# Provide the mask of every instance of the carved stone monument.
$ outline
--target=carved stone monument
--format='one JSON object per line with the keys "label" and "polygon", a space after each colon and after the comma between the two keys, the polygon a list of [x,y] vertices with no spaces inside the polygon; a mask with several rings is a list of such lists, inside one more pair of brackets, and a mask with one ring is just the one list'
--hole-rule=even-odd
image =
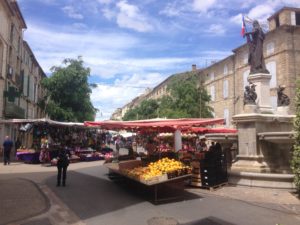
{"label": "carved stone monument", "polygon": [[[250,73],[248,77],[248,81],[250,85],[246,87],[244,95],[244,113],[233,116],[233,121],[236,125],[238,130],[238,150],[237,161],[232,165],[229,178],[231,183],[254,186],[292,188],[293,185],[288,163],[289,154],[293,139],[290,133],[293,126],[293,115],[281,115],[275,112],[271,107],[270,86],[271,75],[265,66],[263,54],[263,41],[265,36],[257,21],[253,21],[253,31],[246,33],[249,49],[249,59]],[[278,100],[283,104],[289,102],[280,89],[278,95]]]}

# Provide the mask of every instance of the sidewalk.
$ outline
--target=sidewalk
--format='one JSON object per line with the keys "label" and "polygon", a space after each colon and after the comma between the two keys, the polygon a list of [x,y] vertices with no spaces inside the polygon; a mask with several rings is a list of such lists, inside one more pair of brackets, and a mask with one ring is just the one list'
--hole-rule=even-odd
{"label": "sidewalk", "polygon": [[0,224],[6,224],[10,222],[22,220],[27,218],[32,217],[45,212],[49,209],[50,205],[49,201],[45,195],[36,184],[31,181],[23,179],[17,178],[0,180],[0,202],[1,200],[0,209]]}
{"label": "sidewalk", "polygon": [[220,196],[220,197],[229,198],[245,202],[252,204],[258,204],[258,205],[271,207],[273,205],[281,206],[285,210],[289,211],[291,213],[300,215],[300,201],[294,191],[282,189],[261,188],[257,187],[235,186],[229,184],[213,191],[205,189],[197,188],[193,188],[189,189],[190,192],[201,195],[202,194]]}
{"label": "sidewalk", "polygon": [[[0,165],[0,224],[21,224],[25,225],[30,224],[83,224],[77,216],[48,188],[43,180],[37,176],[32,180],[24,179],[17,177],[24,173],[47,172],[56,173],[56,167],[44,167],[37,165],[18,163],[13,163],[8,166]],[[296,214],[300,215],[300,201],[293,192],[287,190],[279,189],[256,188],[252,187],[234,186],[228,185],[213,191],[197,188],[187,188],[187,191],[201,196],[212,195],[233,199],[251,204],[283,211],[287,213]],[[93,162],[85,162],[70,164],[69,170],[78,170],[91,167],[101,166],[104,162],[98,161]],[[11,223],[14,221],[19,221],[23,221],[18,223]],[[34,219],[35,223],[29,223],[33,221]]]}

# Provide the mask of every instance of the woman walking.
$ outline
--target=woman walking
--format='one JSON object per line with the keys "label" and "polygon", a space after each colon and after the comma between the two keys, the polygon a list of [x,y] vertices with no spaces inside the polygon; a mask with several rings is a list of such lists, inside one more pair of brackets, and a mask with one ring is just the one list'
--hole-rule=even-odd
{"label": "woman walking", "polygon": [[66,184],[66,178],[67,168],[69,164],[69,157],[67,153],[66,149],[62,148],[64,149],[60,149],[58,154],[57,161],[57,167],[58,171],[57,176],[57,185],[55,186],[60,186],[61,184],[61,177],[62,179],[62,186],[65,186]]}

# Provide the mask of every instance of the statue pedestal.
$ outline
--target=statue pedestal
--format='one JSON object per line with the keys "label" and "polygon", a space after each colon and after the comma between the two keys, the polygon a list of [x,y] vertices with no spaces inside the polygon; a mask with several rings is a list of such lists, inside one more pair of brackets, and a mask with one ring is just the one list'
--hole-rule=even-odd
{"label": "statue pedestal", "polygon": [[238,145],[239,153],[237,157],[238,161],[233,164],[232,169],[233,170],[248,172],[270,172],[272,169],[274,163],[269,158],[269,154],[271,154],[269,150],[269,146],[262,145],[259,139],[258,134],[264,132],[275,132],[273,131],[290,132],[293,127],[293,120],[294,116],[286,116],[270,114],[264,114],[252,113],[250,114],[241,114],[233,116],[234,123],[236,123],[238,131]]}
{"label": "statue pedestal", "polygon": [[270,91],[270,83],[269,85],[272,76],[270,74],[262,73],[258,73],[254,74],[250,74],[248,77],[248,81],[249,83],[253,83],[256,87],[255,86],[255,90],[257,94],[257,98],[256,102],[257,104],[258,112],[263,113],[273,113],[273,110],[271,106]]}
{"label": "statue pedestal", "polygon": [[244,104],[244,109],[243,110],[245,114],[253,113],[257,113],[258,108],[257,105],[246,104],[245,106]]}
{"label": "statue pedestal", "polygon": [[289,115],[289,106],[281,106],[277,107],[277,114],[282,115]]}

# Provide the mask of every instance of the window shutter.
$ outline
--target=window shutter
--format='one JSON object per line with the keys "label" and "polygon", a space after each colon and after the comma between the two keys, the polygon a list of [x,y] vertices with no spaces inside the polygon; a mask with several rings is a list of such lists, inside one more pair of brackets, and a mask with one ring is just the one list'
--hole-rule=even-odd
{"label": "window shutter", "polygon": [[266,67],[272,76],[270,82],[270,88],[276,88],[277,86],[277,80],[276,76],[277,78],[276,71],[276,63],[277,62],[273,61],[268,63],[267,62]]}
{"label": "window shutter", "polygon": [[210,89],[211,101],[215,101],[215,86],[211,86]]}
{"label": "window shutter", "polygon": [[24,96],[28,96],[28,77],[29,79],[28,75],[24,75],[23,86],[23,92]]}
{"label": "window shutter", "polygon": [[225,125],[227,128],[229,125],[229,110],[228,109],[224,109],[224,113]]}
{"label": "window shutter", "polygon": [[228,80],[224,80],[223,85],[223,96],[224,98],[228,98]]}

